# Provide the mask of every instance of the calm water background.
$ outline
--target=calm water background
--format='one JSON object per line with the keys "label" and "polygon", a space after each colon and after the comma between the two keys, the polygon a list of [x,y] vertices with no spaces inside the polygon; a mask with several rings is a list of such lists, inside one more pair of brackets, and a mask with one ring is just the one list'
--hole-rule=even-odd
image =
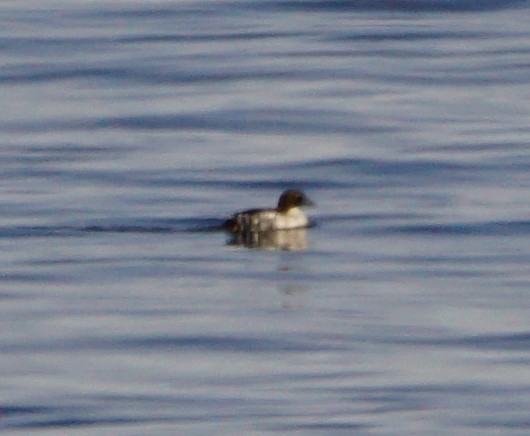
{"label": "calm water background", "polygon": [[[289,1],[2,1],[0,22],[0,429],[7,434],[200,434],[529,434],[530,422],[530,3],[509,0]],[[308,232],[306,250],[253,249],[229,244],[223,232],[208,231],[237,208],[274,205],[282,188],[300,186],[319,206],[309,212],[318,225]]]}

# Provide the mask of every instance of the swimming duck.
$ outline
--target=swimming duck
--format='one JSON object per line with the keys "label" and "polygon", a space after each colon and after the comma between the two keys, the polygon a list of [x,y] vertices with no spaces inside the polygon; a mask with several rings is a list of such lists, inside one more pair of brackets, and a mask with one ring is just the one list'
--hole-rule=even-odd
{"label": "swimming duck", "polygon": [[298,190],[290,189],[283,192],[280,197],[276,208],[262,209],[250,209],[236,213],[228,220],[224,223],[223,227],[228,231],[233,233],[242,232],[264,232],[278,230],[287,230],[308,227],[309,222],[301,207],[315,205],[305,194]]}

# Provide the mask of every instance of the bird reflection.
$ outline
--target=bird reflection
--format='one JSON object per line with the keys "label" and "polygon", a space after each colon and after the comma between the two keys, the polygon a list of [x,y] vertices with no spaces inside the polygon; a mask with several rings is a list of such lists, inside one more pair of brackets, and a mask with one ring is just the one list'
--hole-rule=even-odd
{"label": "bird reflection", "polygon": [[307,229],[301,227],[300,229],[282,230],[276,230],[264,232],[240,232],[233,234],[227,244],[232,245],[242,246],[253,249],[273,250],[299,251],[308,248],[307,235]]}

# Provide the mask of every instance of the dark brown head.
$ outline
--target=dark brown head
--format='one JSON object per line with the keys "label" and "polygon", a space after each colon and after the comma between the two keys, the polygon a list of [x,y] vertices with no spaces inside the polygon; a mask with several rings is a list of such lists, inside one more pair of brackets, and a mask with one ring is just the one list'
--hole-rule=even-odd
{"label": "dark brown head", "polygon": [[315,204],[304,194],[298,190],[291,189],[283,192],[280,197],[278,204],[278,211],[285,212],[294,207],[307,206],[312,206]]}

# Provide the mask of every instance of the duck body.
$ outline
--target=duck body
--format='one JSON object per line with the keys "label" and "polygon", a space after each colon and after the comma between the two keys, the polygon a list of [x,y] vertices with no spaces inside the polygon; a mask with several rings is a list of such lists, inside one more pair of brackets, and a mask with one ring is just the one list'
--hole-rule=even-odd
{"label": "duck body", "polygon": [[305,214],[301,209],[301,206],[309,206],[314,204],[302,192],[295,190],[288,190],[283,192],[278,203],[278,207],[266,209],[251,209],[239,212],[235,214],[228,220],[224,223],[224,228],[232,233],[243,232],[266,232],[278,230],[287,230],[308,227],[309,221]]}
{"label": "duck body", "polygon": [[227,226],[233,232],[243,231],[254,232],[264,232],[269,231],[294,229],[307,227],[309,222],[305,214],[298,208],[293,208],[286,212],[281,212],[274,209],[251,209],[234,214],[231,219],[226,222]]}

